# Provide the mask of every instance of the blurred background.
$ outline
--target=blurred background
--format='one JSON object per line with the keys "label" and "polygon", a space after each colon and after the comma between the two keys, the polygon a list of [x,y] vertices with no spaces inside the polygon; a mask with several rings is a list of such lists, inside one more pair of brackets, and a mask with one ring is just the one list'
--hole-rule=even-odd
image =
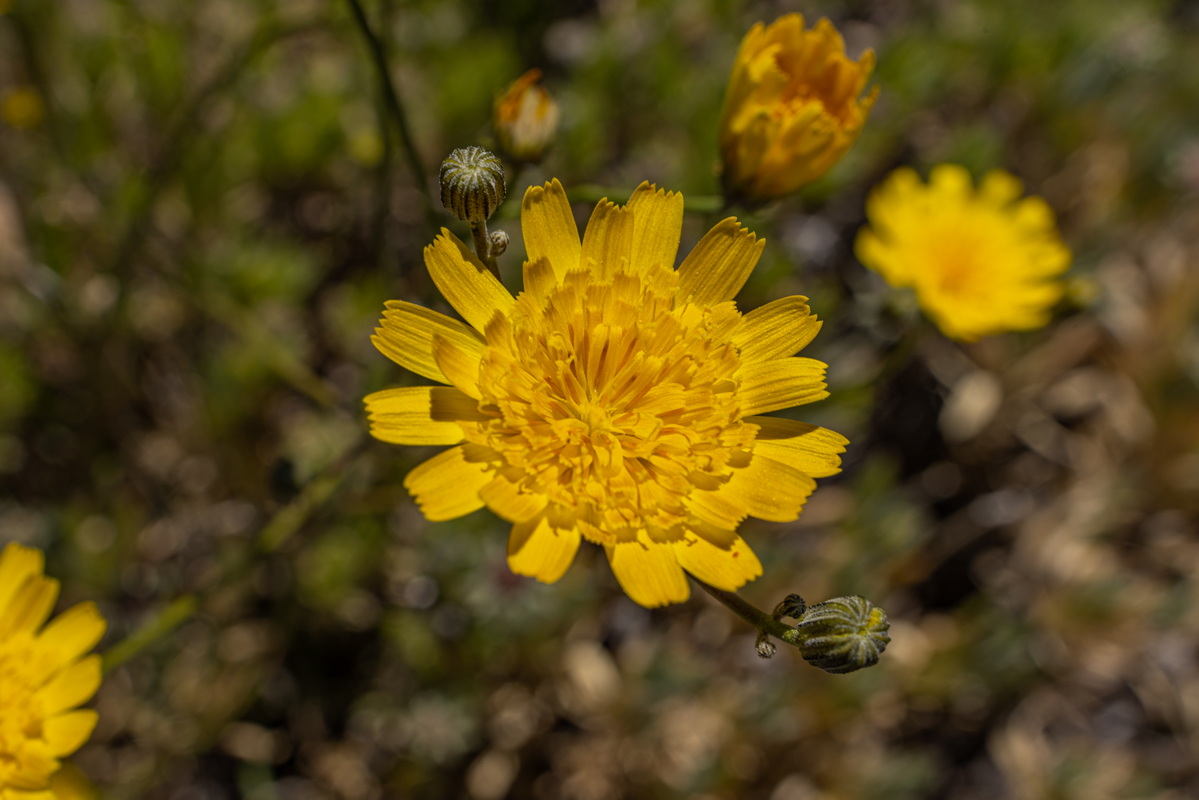
{"label": "blurred background", "polygon": [[[766,609],[792,591],[814,600],[861,593],[890,612],[893,643],[877,667],[840,677],[812,669],[789,647],[761,661],[751,629],[707,597],[649,612],[626,599],[594,546],[552,587],[509,574],[505,561],[506,526],[484,511],[451,523],[426,523],[400,484],[408,469],[436,451],[369,441],[360,398],[379,387],[425,383],[377,353],[368,339],[388,298],[442,308],[420,260],[437,224],[467,235],[429,196],[384,108],[379,72],[349,3],[338,0],[0,0],[0,270],[0,537],[42,547],[67,603],[95,599],[110,622],[99,728],[74,759],[105,798],[299,800],[379,798],[808,800],[1199,797],[1199,63],[1199,4],[1186,0],[752,2],[361,0],[401,97],[425,177],[453,147],[489,143],[493,99],[528,68],[538,67],[563,113],[559,138],[542,165],[511,175],[510,199],[492,222],[514,238],[500,265],[509,286],[520,288],[519,198],[527,184],[561,178],[582,222],[603,192],[621,201],[644,178],[683,192],[700,207],[716,192],[717,127],[725,82],[740,38],[753,23],[793,11],[835,22],[854,56],[873,47],[881,96],[858,144],[826,179],[744,221],[768,240],[764,258],[738,300],[745,309],[788,294],[808,295],[825,328],[805,353],[829,362],[831,398],[796,414],[849,436],[844,473],[823,482],[797,523],[744,526],[767,571],[741,594]],[[851,255],[867,191],[896,165],[1007,168],[1052,205],[1074,257],[1069,296],[1045,330],[956,345],[924,322],[910,295],[892,292]],[[721,215],[690,213],[682,253]]]}

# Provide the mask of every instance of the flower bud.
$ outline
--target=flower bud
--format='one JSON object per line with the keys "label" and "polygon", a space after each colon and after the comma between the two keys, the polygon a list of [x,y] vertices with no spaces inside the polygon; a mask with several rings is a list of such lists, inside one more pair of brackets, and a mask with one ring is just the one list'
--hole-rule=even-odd
{"label": "flower bud", "polygon": [[490,248],[490,253],[493,258],[503,254],[506,250],[510,241],[508,234],[501,230],[491,232],[489,236]]}
{"label": "flower bud", "polygon": [[474,225],[485,222],[506,198],[506,188],[502,163],[497,156],[480,147],[471,146],[454,150],[442,163],[440,173],[441,200],[445,208],[457,217]]}
{"label": "flower bud", "polygon": [[493,125],[502,151],[515,162],[537,163],[555,137],[560,116],[559,107],[546,90],[537,83],[541,75],[540,70],[534,69],[528,71],[513,83],[496,101],[493,116]]}
{"label": "flower bud", "polygon": [[728,201],[755,206],[789,194],[822,176],[845,155],[858,136],[877,95],[877,88],[859,99],[875,63],[873,51],[866,51],[856,63],[847,57],[843,38],[828,20],[821,19],[814,28],[805,30],[802,14],[788,14],[768,26],[757,23],[743,40],[730,76],[720,126],[722,182]]}
{"label": "flower bud", "polygon": [[834,674],[846,673],[874,665],[890,641],[888,634],[889,624],[885,612],[861,596],[845,596],[818,603],[808,608],[798,626],[798,646],[804,659],[814,666]]}
{"label": "flower bud", "polygon": [[806,606],[805,602],[801,596],[797,594],[789,594],[775,608],[772,616],[776,620],[780,620],[784,617],[789,617],[798,620],[802,618],[806,610]]}

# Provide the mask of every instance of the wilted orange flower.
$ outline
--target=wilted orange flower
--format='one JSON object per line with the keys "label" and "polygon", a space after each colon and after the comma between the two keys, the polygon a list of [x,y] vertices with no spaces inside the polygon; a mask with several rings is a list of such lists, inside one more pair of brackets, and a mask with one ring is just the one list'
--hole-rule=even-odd
{"label": "wilted orange flower", "polygon": [[624,207],[600,201],[581,241],[566,194],[556,179],[525,193],[520,216],[527,253],[523,292],[514,297],[454,235],[445,230],[424,253],[432,279],[466,324],[410,303],[391,300],[373,340],[380,351],[404,367],[445,385],[389,389],[366,397],[372,436],[396,444],[452,446],[411,471],[404,482],[429,520],[450,520],[486,506],[512,524],[507,556],[512,571],[552,583],[569,568],[582,538],[603,546],[619,583],[633,600],[648,607],[683,601],[690,595],[684,571],[719,589],[733,590],[761,574],[761,563],[736,531],[747,515],[774,521],[794,521],[819,478],[837,473],[846,440],[834,431],[760,414],[825,398],[825,363],[793,355],[813,339],[821,325],[801,296],[786,297],[743,315],[732,302],[759,258],[764,243],[730,217],[714,226],[675,270],[683,213],[683,197],[643,183]]}
{"label": "wilted orange flower", "polygon": [[542,75],[539,69],[531,69],[515,81],[495,103],[493,123],[501,148],[508,157],[515,161],[533,163],[537,162],[556,135],[560,114],[558,105],[544,88],[537,83]]}
{"label": "wilted orange flower", "polygon": [[1039,328],[1048,322],[1052,306],[1061,298],[1065,287],[1057,277],[1069,267],[1071,255],[1058,234],[1051,209],[1040,197],[1021,197],[1021,181],[1001,170],[989,171],[976,191],[969,173],[961,166],[945,164],[933,168],[927,186],[910,167],[896,170],[869,194],[866,209],[870,227],[861,229],[856,242],[856,254],[864,265],[880,274],[894,287],[912,287],[920,305],[947,337],[968,341],[1000,332]]}
{"label": "wilted orange flower", "polygon": [[859,100],[876,58],[868,49],[856,63],[846,56],[843,38],[827,19],[821,19],[812,30],[805,30],[802,14],[789,14],[766,26],[758,22],[743,39],[730,78],[723,110],[720,139],[723,166],[722,179],[727,199],[752,206],[783,196],[821,177],[844,156],[859,134],[878,93],[877,87]]}
{"label": "wilted orange flower", "polygon": [[59,759],[75,751],[88,739],[98,719],[95,711],[77,709],[95,693],[101,682],[100,656],[84,656],[102,636],[106,624],[92,603],[78,604],[45,625],[58,597],[58,582],[43,576],[42,552],[11,543],[0,554],[0,798],[7,800],[52,800],[56,795],[52,785],[61,766]]}

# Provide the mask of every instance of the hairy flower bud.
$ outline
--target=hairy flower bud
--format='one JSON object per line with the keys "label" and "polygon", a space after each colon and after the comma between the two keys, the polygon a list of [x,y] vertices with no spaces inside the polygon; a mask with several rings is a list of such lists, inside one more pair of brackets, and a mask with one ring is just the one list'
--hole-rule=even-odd
{"label": "hairy flower bud", "polygon": [[496,155],[480,147],[470,146],[454,150],[442,163],[440,173],[441,200],[445,208],[457,217],[474,225],[485,222],[506,198],[506,188],[502,163]]}
{"label": "hairy flower bud", "polygon": [[846,673],[874,665],[890,641],[888,634],[889,624],[885,612],[861,596],[845,596],[818,603],[808,608],[797,626],[799,648],[804,659],[812,665],[834,674]]}

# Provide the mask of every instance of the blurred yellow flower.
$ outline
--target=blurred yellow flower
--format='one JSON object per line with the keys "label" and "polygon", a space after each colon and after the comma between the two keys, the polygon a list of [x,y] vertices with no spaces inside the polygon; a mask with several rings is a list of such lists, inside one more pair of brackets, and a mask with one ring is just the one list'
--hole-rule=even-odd
{"label": "blurred yellow flower", "polygon": [[789,14],[766,26],[758,22],[743,39],[732,70],[725,98],[720,131],[722,178],[726,199],[753,206],[788,194],[824,175],[849,149],[858,136],[878,94],[877,87],[862,99],[858,99],[874,67],[874,53],[868,49],[856,63],[847,57],[842,36],[827,19],[821,19],[812,30],[805,30],[801,14]]}
{"label": "blurred yellow flower", "polygon": [[37,126],[43,120],[45,113],[45,107],[42,97],[33,87],[27,86],[13,88],[6,92],[0,102],[0,119],[13,128],[22,129],[29,129]]}
{"label": "blurred yellow flower", "polygon": [[1035,329],[1048,323],[1051,307],[1063,296],[1064,285],[1057,277],[1068,268],[1072,255],[1060,239],[1050,207],[1039,197],[1020,198],[1022,187],[1018,179],[998,169],[987,174],[976,192],[969,173],[960,166],[946,164],[935,167],[926,186],[911,168],[898,169],[872,191],[865,206],[870,227],[861,229],[855,243],[858,260],[897,287],[912,287],[921,306],[947,337],[968,341],[1006,331]]}
{"label": "blurred yellow flower", "polygon": [[629,597],[648,608],[683,601],[690,595],[684,571],[720,589],[733,590],[761,574],[761,563],[736,531],[745,516],[783,522],[795,519],[815,485],[813,478],[836,474],[846,439],[829,429],[760,414],[825,398],[825,363],[794,356],[821,328],[802,296],[785,297],[742,316],[733,300],[759,258],[764,243],[730,217],[716,224],[675,270],[684,199],[643,182],[624,207],[600,201],[581,240],[565,191],[557,180],[527,190],[520,211],[525,244],[524,289],[515,299],[457,238],[445,230],[424,253],[432,279],[466,324],[407,302],[391,301],[373,340],[380,351],[404,367],[448,386],[388,389],[365,398],[374,437],[397,444],[454,446],[413,469],[404,482],[429,520],[450,520],[486,506],[513,524],[507,550],[512,571],[552,583],[568,569],[582,538],[603,546],[614,574]]}
{"label": "blurred yellow flower", "polygon": [[539,83],[541,70],[531,69],[515,81],[495,102],[493,124],[502,152],[516,162],[537,163],[545,150],[552,142],[556,134],[560,116],[559,106]]}
{"label": "blurred yellow flower", "polygon": [[49,800],[56,796],[49,787],[61,765],[59,759],[75,751],[88,739],[98,719],[95,711],[76,708],[91,698],[101,684],[100,656],[83,656],[97,643],[107,626],[92,602],[76,605],[44,626],[58,597],[58,582],[43,576],[43,553],[10,542],[0,554],[0,798],[7,800]]}

